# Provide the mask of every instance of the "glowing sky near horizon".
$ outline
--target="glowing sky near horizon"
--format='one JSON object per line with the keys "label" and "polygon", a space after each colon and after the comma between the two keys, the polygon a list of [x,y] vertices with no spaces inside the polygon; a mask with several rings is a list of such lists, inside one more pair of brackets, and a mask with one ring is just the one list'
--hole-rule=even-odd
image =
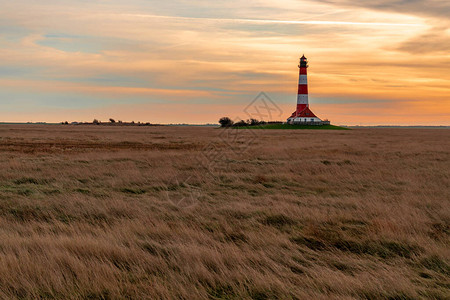
{"label": "glowing sky near horizon", "polygon": [[391,1],[385,0],[323,0],[307,1],[289,0],[211,1],[101,0],[84,1],[66,0],[14,1],[0,0],[0,122],[45,122],[107,120],[111,117],[125,121],[141,121],[159,123],[216,123],[220,117],[247,118],[243,110],[261,90],[266,92],[288,117],[295,108],[298,76],[298,58],[304,53],[309,61],[308,77],[311,109],[320,117],[330,119],[334,124],[363,125],[391,124],[396,125],[450,125],[450,2],[441,0],[416,1],[412,0]]}

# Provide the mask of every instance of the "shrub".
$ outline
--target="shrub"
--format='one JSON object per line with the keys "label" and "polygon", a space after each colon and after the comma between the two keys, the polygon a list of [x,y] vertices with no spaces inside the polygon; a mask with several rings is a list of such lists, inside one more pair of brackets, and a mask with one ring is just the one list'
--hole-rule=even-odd
{"label": "shrub", "polygon": [[221,127],[228,127],[232,126],[234,122],[228,117],[221,117],[223,118],[219,119],[219,123],[221,124]]}

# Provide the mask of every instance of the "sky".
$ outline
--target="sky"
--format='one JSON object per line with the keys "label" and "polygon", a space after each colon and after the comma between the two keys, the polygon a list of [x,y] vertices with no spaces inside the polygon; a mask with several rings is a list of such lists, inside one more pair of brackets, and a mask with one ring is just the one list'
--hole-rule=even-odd
{"label": "sky", "polygon": [[331,120],[333,124],[356,125],[450,125],[450,0],[322,0],[305,1],[293,0],[191,0],[126,0],[0,0],[0,122],[46,122],[107,120],[112,117],[117,120],[159,123],[216,123],[221,116],[247,119],[245,110],[260,92],[265,92],[280,110],[280,120],[285,120],[295,110],[298,79],[298,59],[303,53],[309,60],[308,76],[310,108],[318,117]]}

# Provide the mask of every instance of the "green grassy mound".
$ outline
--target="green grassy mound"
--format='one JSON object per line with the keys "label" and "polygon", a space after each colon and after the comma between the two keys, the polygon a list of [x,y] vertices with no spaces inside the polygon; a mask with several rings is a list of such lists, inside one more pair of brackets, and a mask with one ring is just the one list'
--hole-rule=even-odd
{"label": "green grassy mound", "polygon": [[325,130],[323,129],[330,130],[349,130],[348,128],[332,125],[300,125],[280,124],[265,124],[267,125],[249,126],[238,127],[236,128],[243,129],[320,129]]}

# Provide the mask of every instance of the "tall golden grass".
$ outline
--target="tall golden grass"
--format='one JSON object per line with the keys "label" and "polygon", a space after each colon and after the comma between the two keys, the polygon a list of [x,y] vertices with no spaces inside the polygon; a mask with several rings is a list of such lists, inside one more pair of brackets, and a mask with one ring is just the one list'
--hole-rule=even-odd
{"label": "tall golden grass", "polygon": [[126,127],[1,125],[0,133],[0,298],[5,299],[266,299],[402,299],[428,298],[441,299],[449,296],[450,288],[450,207],[449,203],[450,131],[421,129],[361,129],[346,131],[294,130],[242,130],[224,133],[223,129],[192,127]]}

